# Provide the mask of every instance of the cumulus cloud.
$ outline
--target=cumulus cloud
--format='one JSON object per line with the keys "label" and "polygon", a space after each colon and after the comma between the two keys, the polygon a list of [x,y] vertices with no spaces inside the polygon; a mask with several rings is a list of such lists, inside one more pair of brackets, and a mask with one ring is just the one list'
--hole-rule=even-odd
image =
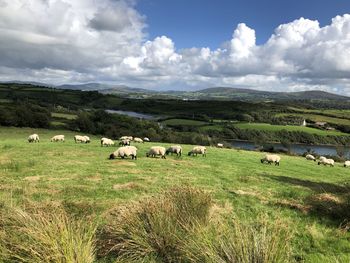
{"label": "cumulus cloud", "polygon": [[76,83],[92,81],[105,82],[150,88],[160,88],[195,89],[213,86],[226,86],[273,90],[277,91],[317,89],[326,90],[350,95],[350,50],[350,15],[335,16],[329,25],[320,28],[318,21],[301,18],[277,27],[265,44],[256,45],[255,30],[244,23],[240,23],[233,29],[232,38],[227,40],[223,39],[221,47],[213,50],[207,47],[197,47],[177,50],[174,41],[166,36],[160,36],[153,39],[147,39],[145,16],[136,11],[134,0],[0,0],[0,80],[17,80],[38,81],[56,84],[71,82]]}

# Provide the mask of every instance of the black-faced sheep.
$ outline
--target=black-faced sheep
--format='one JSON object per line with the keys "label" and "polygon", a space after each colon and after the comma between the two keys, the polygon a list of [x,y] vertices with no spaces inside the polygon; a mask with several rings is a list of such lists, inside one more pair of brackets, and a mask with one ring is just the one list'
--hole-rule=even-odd
{"label": "black-faced sheep", "polygon": [[165,155],[166,151],[166,149],[164,147],[160,146],[155,146],[151,147],[149,151],[146,154],[147,157],[152,157],[161,156],[161,158],[166,159]]}
{"label": "black-faced sheep", "polygon": [[125,139],[123,140],[122,140],[119,142],[119,146],[130,146],[130,140]]}
{"label": "black-faced sheep", "polygon": [[106,147],[111,146],[115,145],[114,144],[114,141],[110,139],[106,138],[101,138],[101,147],[104,146],[108,146]]}
{"label": "black-faced sheep", "polygon": [[344,162],[344,167],[350,167],[350,161],[348,160]]}
{"label": "black-faced sheep", "polygon": [[29,143],[36,142],[40,142],[40,140],[38,134],[33,134],[28,137],[28,141]]}
{"label": "black-faced sheep", "polygon": [[110,153],[109,159],[114,159],[118,157],[122,158],[123,160],[126,156],[127,157],[131,156],[131,158],[136,160],[137,158],[137,148],[133,146],[125,146],[118,148],[116,151],[111,154]]}
{"label": "black-faced sheep", "polygon": [[313,155],[309,154],[308,154],[305,156],[306,160],[311,160],[316,161],[316,159]]}
{"label": "black-faced sheep", "polygon": [[280,156],[273,154],[267,154],[261,159],[261,163],[263,163],[267,162],[269,164],[275,163],[275,165],[279,166],[280,164],[280,158],[281,160]]}
{"label": "black-faced sheep", "polygon": [[334,160],[332,159],[323,158],[319,160],[318,165],[322,164],[326,166],[328,165],[334,167]]}
{"label": "black-faced sheep", "polygon": [[174,154],[174,152],[177,156],[181,156],[182,154],[182,147],[179,145],[173,145],[175,146],[170,146],[166,151],[166,155],[170,154],[168,153]]}
{"label": "black-faced sheep", "polygon": [[198,154],[202,154],[203,157],[205,157],[207,152],[207,150],[205,146],[195,146],[189,153],[188,151],[188,156],[192,156],[190,155],[197,156]]}
{"label": "black-faced sheep", "polygon": [[57,142],[61,141],[64,142],[65,140],[65,136],[63,135],[55,135],[57,136],[53,136],[51,139],[51,142]]}

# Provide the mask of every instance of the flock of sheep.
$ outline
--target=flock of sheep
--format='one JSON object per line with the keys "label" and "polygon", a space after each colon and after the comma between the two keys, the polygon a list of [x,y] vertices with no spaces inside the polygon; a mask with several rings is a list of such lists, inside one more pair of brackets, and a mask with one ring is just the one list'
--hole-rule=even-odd
{"label": "flock of sheep", "polygon": [[[109,159],[122,158],[131,157],[131,159],[137,159],[137,148],[134,146],[130,146],[131,142],[138,143],[150,142],[149,138],[146,137],[142,139],[137,137],[127,136],[123,136],[119,138],[119,146],[121,146],[117,150],[110,154]],[[182,156],[182,147],[179,145],[169,146],[168,150],[162,146],[152,146],[146,154],[147,157],[155,157],[159,156],[164,159],[166,159],[165,155],[171,154],[175,154],[178,156]],[[271,164],[273,163],[277,166],[279,166],[281,158],[279,155],[273,154],[267,154],[261,159],[261,163],[266,163]],[[196,156],[199,154],[205,157],[207,152],[206,146],[195,146],[189,153],[188,151],[188,156]],[[328,165],[333,167],[335,163],[333,159],[329,159],[323,156],[319,157],[318,165]],[[87,136],[75,135],[74,138],[75,143],[90,143],[90,138]],[[115,142],[108,138],[103,137],[101,140],[101,146],[114,146]],[[56,135],[51,138],[51,142],[65,142],[65,135]],[[33,134],[28,137],[28,142],[39,142],[40,140],[38,134]],[[307,160],[311,160],[316,162],[316,157],[308,153],[305,157]],[[350,160],[344,162],[344,167],[350,167]],[[224,147],[222,143],[218,143],[217,146],[219,149]]]}

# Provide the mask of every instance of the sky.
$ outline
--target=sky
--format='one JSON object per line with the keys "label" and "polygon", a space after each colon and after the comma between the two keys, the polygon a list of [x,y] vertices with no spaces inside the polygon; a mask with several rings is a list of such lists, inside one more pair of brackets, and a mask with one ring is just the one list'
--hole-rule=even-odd
{"label": "sky", "polygon": [[69,83],[73,84],[95,82],[159,90],[193,90],[220,86],[275,91],[322,90],[350,96],[350,14],[350,1],[344,0],[289,0],[219,0],[215,1],[183,0],[0,0],[0,81],[34,81],[57,85]]}

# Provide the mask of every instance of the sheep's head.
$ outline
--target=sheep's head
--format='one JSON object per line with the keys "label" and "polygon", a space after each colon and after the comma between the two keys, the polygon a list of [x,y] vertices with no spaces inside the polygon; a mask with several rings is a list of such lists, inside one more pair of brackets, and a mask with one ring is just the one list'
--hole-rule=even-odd
{"label": "sheep's head", "polygon": [[264,163],[264,159],[265,158],[261,159],[261,163]]}
{"label": "sheep's head", "polygon": [[189,156],[193,153],[192,152],[193,151],[188,152],[188,156]]}
{"label": "sheep's head", "polygon": [[149,157],[151,155],[148,153],[146,153],[146,157]]}
{"label": "sheep's head", "polygon": [[109,159],[115,159],[115,156],[113,152],[111,155],[110,153]]}

